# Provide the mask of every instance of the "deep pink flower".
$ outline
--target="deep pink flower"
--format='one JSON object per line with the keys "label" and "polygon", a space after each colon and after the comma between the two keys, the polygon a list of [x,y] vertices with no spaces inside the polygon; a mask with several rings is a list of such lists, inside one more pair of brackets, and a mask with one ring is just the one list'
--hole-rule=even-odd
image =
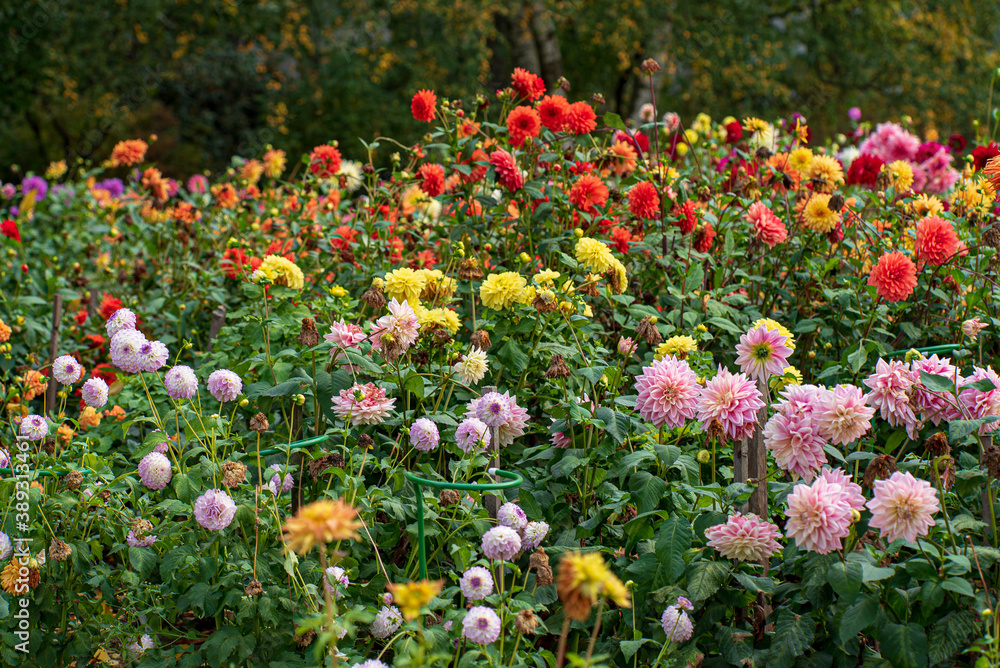
{"label": "deep pink flower", "polygon": [[638,393],[636,408],[643,419],[651,422],[658,428],[665,424],[670,428],[681,426],[687,420],[695,416],[699,390],[696,375],[687,362],[668,355],[661,360],[653,362],[651,366],[643,368],[640,376],[636,378],[635,388]]}
{"label": "deep pink flower", "polygon": [[775,551],[782,548],[776,539],[782,537],[777,526],[762,520],[752,513],[744,516],[740,513],[728,517],[727,522],[707,529],[704,534],[708,540],[707,545],[715,548],[723,557],[736,560],[758,562],[768,559]]}
{"label": "deep pink flower", "polygon": [[771,376],[783,374],[792,350],[788,345],[788,337],[782,334],[776,329],[770,329],[763,324],[752,329],[742,336],[735,349],[739,354],[736,360],[742,371],[752,378],[766,381]]}
{"label": "deep pink flower", "polygon": [[889,542],[902,538],[911,543],[915,542],[918,536],[926,535],[930,527],[934,526],[933,514],[940,509],[935,489],[926,481],[917,479],[907,472],[895,471],[888,480],[879,480],[874,483],[874,496],[866,505],[873,514],[868,526],[881,529],[882,536]]}
{"label": "deep pink flower", "polygon": [[757,411],[764,406],[760,393],[755,383],[743,374],[732,374],[726,369],[720,366],[716,376],[707,382],[698,399],[698,419],[703,422],[703,428],[707,430],[712,420],[719,420],[723,426],[727,437],[733,440],[741,440],[751,435],[757,422]]}
{"label": "deep pink flower", "polygon": [[342,320],[334,323],[330,325],[330,333],[324,335],[324,339],[334,345],[330,352],[332,360],[340,361],[346,356],[344,351],[347,349],[358,348],[359,344],[365,340],[366,336],[362,328],[352,323],[347,323]]}

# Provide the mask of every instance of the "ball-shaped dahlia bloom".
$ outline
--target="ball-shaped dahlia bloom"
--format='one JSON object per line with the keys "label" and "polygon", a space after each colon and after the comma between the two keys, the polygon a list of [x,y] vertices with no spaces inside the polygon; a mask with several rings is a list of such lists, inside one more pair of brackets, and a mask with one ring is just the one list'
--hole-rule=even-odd
{"label": "ball-shaped dahlia bloom", "polygon": [[42,439],[49,434],[49,425],[47,421],[44,417],[33,414],[23,418],[20,425],[19,433],[21,437],[31,441],[37,441]]}
{"label": "ball-shaped dahlia bloom", "polygon": [[519,506],[512,502],[509,502],[502,505],[499,509],[497,515],[497,519],[500,525],[511,528],[518,532],[522,531],[526,526],[528,522],[526,515]]}
{"label": "ball-shaped dahlia bloom", "polygon": [[377,639],[384,639],[388,638],[398,630],[403,623],[403,619],[399,610],[396,606],[384,605],[376,615],[370,627],[371,634]]}
{"label": "ball-shaped dahlia bloom", "polygon": [[666,608],[661,617],[661,625],[667,638],[671,642],[678,643],[685,642],[690,639],[693,633],[693,624],[686,612],[676,605],[673,605]]}
{"label": "ball-shaped dahlia bloom", "polygon": [[60,383],[64,385],[71,385],[77,382],[81,379],[83,372],[83,367],[76,359],[68,355],[59,356],[53,363],[52,368],[53,377]]}
{"label": "ball-shaped dahlia bloom", "polygon": [[425,416],[416,420],[411,427],[410,432],[410,443],[415,449],[426,452],[432,451],[438,447],[440,438],[437,425]]}
{"label": "ball-shaped dahlia bloom", "polygon": [[235,373],[227,369],[219,369],[210,374],[207,382],[207,386],[210,393],[216,400],[223,402],[235,400],[239,396],[242,391],[242,382],[239,376]]}
{"label": "ball-shaped dahlia bloom", "polygon": [[482,539],[482,549],[485,556],[490,559],[499,560],[510,560],[516,557],[522,547],[520,536],[515,530],[504,526],[497,526],[486,532]]}
{"label": "ball-shaped dahlia bloom", "polygon": [[97,409],[101,408],[106,405],[108,398],[109,388],[107,384],[103,379],[96,377],[92,377],[85,382],[81,391],[81,395],[84,402],[87,406]]}
{"label": "ball-shaped dahlia bloom", "polygon": [[763,433],[765,447],[773,453],[776,462],[780,468],[806,480],[810,481],[827,460],[823,448],[825,441],[819,434],[814,416],[794,411],[788,415],[779,412],[772,416],[766,424]]}
{"label": "ball-shaped dahlia bloom", "polygon": [[539,547],[549,531],[550,527],[545,521],[533,521],[527,523],[522,532],[522,548],[525,550],[534,550]]}
{"label": "ball-shaped dahlia bloom", "polygon": [[476,606],[471,608],[463,619],[463,636],[472,642],[485,645],[495,642],[499,638],[502,628],[500,619],[496,612],[485,606]]}
{"label": "ball-shaped dahlia bloom", "polygon": [[468,453],[481,448],[485,448],[489,446],[491,438],[489,427],[483,422],[477,418],[473,417],[467,417],[459,426],[456,431],[456,442],[459,448],[464,452]]}
{"label": "ball-shaped dahlia bloom", "polygon": [[704,532],[708,540],[707,545],[715,548],[723,557],[740,561],[760,562],[770,558],[773,553],[782,548],[776,539],[782,536],[777,526],[762,520],[754,514],[744,515],[737,513],[728,518],[727,522],[711,527]]}
{"label": "ball-shaped dahlia bloom", "polygon": [[129,308],[120,308],[113,313],[106,323],[106,330],[109,339],[113,339],[116,334],[123,330],[135,329],[136,325],[136,316]]}
{"label": "ball-shaped dahlia bloom", "polygon": [[873,514],[868,526],[880,529],[883,536],[888,543],[901,538],[913,544],[919,536],[926,535],[930,527],[936,525],[932,515],[940,509],[935,489],[927,481],[915,478],[908,472],[895,471],[888,480],[879,480],[874,483],[872,499],[866,505]]}
{"label": "ball-shaped dahlia bloom", "polygon": [[140,349],[146,342],[145,336],[136,329],[123,329],[112,337],[109,348],[110,356],[113,364],[126,373],[136,373],[140,371],[139,354]]}
{"label": "ball-shaped dahlia bloom", "polygon": [[224,529],[230,525],[236,513],[236,506],[233,500],[225,491],[217,489],[207,490],[195,503],[194,512],[196,521],[203,527],[209,530],[216,531]]}
{"label": "ball-shaped dahlia bloom", "polygon": [[176,401],[193,398],[197,392],[198,386],[198,381],[194,372],[189,366],[183,365],[177,365],[167,371],[164,377],[164,385],[169,396]]}
{"label": "ball-shaped dahlia bloom", "polygon": [[140,462],[138,466],[138,472],[143,483],[146,487],[152,490],[157,490],[164,489],[172,478],[172,472],[170,460],[165,455],[155,452],[149,452]]}
{"label": "ball-shaped dahlia bloom", "polygon": [[478,401],[476,405],[476,417],[489,426],[496,427],[500,426],[509,420],[511,416],[508,399],[496,392],[491,392],[482,396]]}
{"label": "ball-shaped dahlia bloom", "polygon": [[147,341],[139,348],[138,355],[138,363],[141,371],[149,373],[153,373],[160,369],[166,362],[169,357],[169,351],[163,342],[158,341]]}
{"label": "ball-shaped dahlia bloom", "polygon": [[494,583],[493,577],[488,569],[476,566],[469,569],[464,573],[460,581],[460,588],[464,596],[471,601],[476,601],[484,599],[492,593],[493,593]]}
{"label": "ball-shaped dahlia bloom", "polygon": [[333,598],[341,598],[345,593],[347,588],[350,584],[348,576],[345,570],[338,566],[330,566],[325,570],[323,578],[324,586]]}
{"label": "ball-shaped dahlia bloom", "polygon": [[700,388],[697,383],[697,376],[686,361],[671,356],[667,356],[643,369],[635,384],[638,395],[636,403],[636,408],[644,420],[648,420],[656,427],[666,426],[671,428],[683,425],[685,421],[695,416]]}

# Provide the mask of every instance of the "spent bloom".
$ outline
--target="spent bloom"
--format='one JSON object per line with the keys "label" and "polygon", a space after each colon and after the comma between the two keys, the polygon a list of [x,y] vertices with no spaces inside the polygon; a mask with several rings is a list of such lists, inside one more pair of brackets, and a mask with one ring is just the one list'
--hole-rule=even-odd
{"label": "spent bloom", "polygon": [[491,529],[484,534],[482,540],[482,549],[485,556],[490,559],[507,561],[513,559],[521,551],[522,547],[520,536],[515,530],[505,526],[498,526]]}
{"label": "spent bloom", "polygon": [[728,518],[727,522],[711,527],[705,531],[708,545],[715,548],[723,557],[736,560],[759,562],[767,559],[782,546],[775,540],[781,536],[778,526],[762,520],[753,514],[744,515],[737,513]]}
{"label": "spent bloom", "polygon": [[418,450],[428,452],[437,448],[440,440],[438,428],[436,424],[425,416],[416,420],[411,427],[410,432],[410,442],[413,447]]}
{"label": "spent bloom", "polygon": [[464,573],[460,581],[460,588],[464,596],[471,601],[476,601],[484,599],[493,592],[494,584],[493,578],[489,570],[485,568],[476,566],[469,569]]}
{"label": "spent bloom", "polygon": [[520,532],[525,528],[528,522],[527,518],[523,510],[513,502],[509,502],[502,505],[499,509],[497,515],[497,519],[500,525],[508,527]]}
{"label": "spent bloom", "polygon": [[216,531],[224,529],[232,522],[236,512],[236,505],[232,498],[224,490],[212,489],[207,491],[195,501],[194,510],[195,518],[200,525],[209,530]]}
{"label": "spent bloom", "polygon": [[889,543],[900,538],[912,543],[920,536],[926,535],[930,527],[934,526],[933,514],[939,510],[939,504],[935,490],[927,481],[914,478],[909,472],[895,471],[888,480],[879,480],[874,483],[872,499],[868,501],[867,506],[872,513],[869,525],[881,530],[882,535]]}
{"label": "spent bloom", "polygon": [[988,324],[984,323],[977,317],[963,321],[962,328],[963,334],[968,337],[973,341],[975,341],[982,330],[988,327]]}
{"label": "spent bloom", "polygon": [[637,377],[635,385],[638,395],[636,407],[643,419],[652,422],[657,428],[666,425],[671,428],[679,426],[695,416],[700,388],[697,383],[697,376],[686,361],[680,360],[672,356],[668,356],[642,369],[641,375]]}
{"label": "spent bloom", "polygon": [[168,394],[172,399],[177,400],[189,399],[195,396],[198,386],[198,380],[193,371],[189,366],[183,365],[177,365],[165,373],[164,380],[164,385]]}
{"label": "spent bloom", "polygon": [[736,360],[742,371],[752,378],[764,380],[771,376],[783,374],[789,356],[793,350],[787,345],[788,337],[777,330],[769,328],[765,325],[759,325],[740,337],[740,343],[735,347],[739,355]]}
{"label": "spent bloom", "polygon": [[459,376],[463,383],[467,385],[471,385],[478,384],[485,376],[488,369],[488,365],[486,353],[476,347],[472,347],[469,352],[462,357],[454,366],[454,370]]}
{"label": "spent bloom", "polygon": [[816,417],[819,434],[834,444],[844,445],[860,438],[871,428],[871,420],[875,409],[867,405],[865,396],[860,388],[850,385],[841,385],[824,393],[820,400]]}
{"label": "spent bloom", "polygon": [[172,471],[170,461],[165,455],[155,452],[151,452],[145,455],[138,465],[138,472],[143,483],[146,487],[152,490],[159,490],[165,488],[172,478]]}
{"label": "spent bloom", "polygon": [[462,636],[473,642],[484,645],[492,643],[498,639],[502,630],[501,621],[497,613],[487,606],[476,606],[468,611],[462,622],[463,626]]}
{"label": "spent bloom", "polygon": [[716,376],[708,381],[698,397],[698,419],[702,421],[706,431],[713,420],[719,420],[723,426],[726,436],[733,440],[740,440],[749,436],[757,422],[757,411],[764,406],[760,393],[754,382],[741,373],[733,375],[726,369],[720,366]]}
{"label": "spent bloom", "polygon": [[475,417],[467,417],[459,426],[456,431],[456,441],[459,448],[467,453],[480,448],[485,448],[489,446],[491,437],[488,425]]}
{"label": "spent bloom", "polygon": [[356,384],[349,389],[341,390],[339,395],[332,398],[335,413],[339,416],[350,420],[353,425],[361,425],[380,424],[392,412],[395,398],[387,397],[384,389],[376,387],[372,382],[365,384]]}
{"label": "spent bloom", "polygon": [[221,402],[231,401],[237,398],[242,390],[242,382],[239,376],[235,373],[227,369],[219,369],[210,374],[207,382],[207,386],[210,393],[215,399]]}
{"label": "spent bloom", "polygon": [[666,608],[661,617],[661,624],[668,641],[678,643],[685,642],[690,639],[693,633],[693,624],[688,614],[677,605],[673,605]]}
{"label": "spent bloom", "polygon": [[786,535],[795,540],[797,545],[803,549],[825,554],[840,548],[842,539],[849,534],[852,517],[852,510],[847,492],[842,485],[830,482],[827,478],[820,476],[811,485],[797,484],[787,500],[788,506],[786,513],[787,521],[785,527]]}
{"label": "spent bloom", "polygon": [[81,392],[84,403],[93,408],[101,408],[107,404],[109,388],[107,384],[103,379],[96,377],[92,377],[85,382]]}
{"label": "spent bloom", "polygon": [[81,379],[83,372],[82,365],[74,358],[68,355],[64,355],[59,357],[53,362],[52,371],[54,378],[60,383],[64,385],[70,385],[76,383]]}

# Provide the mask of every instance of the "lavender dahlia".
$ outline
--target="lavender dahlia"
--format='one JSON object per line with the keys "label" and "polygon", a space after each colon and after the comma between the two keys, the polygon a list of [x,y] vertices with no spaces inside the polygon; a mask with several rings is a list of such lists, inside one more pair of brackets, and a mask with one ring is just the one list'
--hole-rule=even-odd
{"label": "lavender dahlia", "polygon": [[19,432],[21,437],[25,438],[31,441],[37,441],[43,439],[49,432],[49,427],[48,423],[44,417],[33,414],[22,419]]}
{"label": "lavender dahlia", "polygon": [[[496,447],[510,445],[517,438],[523,435],[528,418],[527,410],[517,405],[516,398],[511,396],[508,391],[501,394],[491,392],[508,404],[506,412],[496,403],[496,410],[501,413],[506,413],[507,417],[497,425],[497,442],[492,445]],[[475,416],[485,423],[489,424],[489,420],[483,420],[480,414],[481,410],[493,411],[492,407],[483,408],[485,400],[491,395],[487,394],[472,401],[466,407],[466,415]]]}
{"label": "lavender dahlia", "polygon": [[533,521],[527,523],[522,532],[522,547],[525,551],[529,550],[533,550],[539,547],[549,531],[550,527],[546,522],[541,521],[537,522]]}
{"label": "lavender dahlia", "polygon": [[521,550],[522,546],[520,537],[516,531],[508,527],[502,526],[497,526],[486,532],[482,539],[482,549],[485,556],[490,559],[499,560],[512,560]]}
{"label": "lavender dahlia", "polygon": [[342,568],[338,566],[330,566],[325,571],[323,578],[324,586],[333,598],[339,598],[343,596],[350,583],[346,571]]}
{"label": "lavender dahlia", "polygon": [[520,532],[525,528],[528,522],[527,518],[523,510],[513,502],[509,502],[502,505],[499,509],[497,515],[497,519],[500,525],[508,527]]}
{"label": "lavender dahlia", "polygon": [[477,418],[489,426],[498,427],[507,422],[511,417],[510,407],[507,398],[496,392],[491,392],[484,395],[477,400],[475,414]]}
{"label": "lavender dahlia", "polygon": [[673,605],[666,608],[661,618],[661,624],[668,641],[679,643],[689,640],[693,632],[693,624],[686,612],[681,609],[679,605]]}
{"label": "lavender dahlia", "polygon": [[167,371],[164,377],[164,385],[169,396],[176,401],[193,398],[198,390],[198,381],[194,372],[189,366],[183,365],[177,365]]}
{"label": "lavender dahlia", "polygon": [[0,530],[0,561],[5,561],[13,552],[12,542],[9,536]]}
{"label": "lavender dahlia", "polygon": [[136,538],[134,531],[130,529],[126,539],[127,544],[132,547],[150,547],[157,541],[157,535],[149,534],[141,538]]}
{"label": "lavender dahlia", "polygon": [[497,613],[487,606],[476,606],[471,608],[463,619],[463,636],[473,642],[484,645],[495,642],[499,637],[501,630],[501,621]]}
{"label": "lavender dahlia", "polygon": [[120,331],[112,337],[110,345],[110,357],[115,366],[128,373],[135,373],[140,372],[139,351],[146,342],[145,336],[137,330],[131,329],[126,329]]}
{"label": "lavender dahlia", "polygon": [[77,382],[81,379],[83,372],[82,365],[74,358],[68,355],[59,356],[53,363],[52,368],[53,377],[60,383],[64,385],[71,385]]}
{"label": "lavender dahlia", "polygon": [[436,424],[425,416],[416,420],[412,426],[410,432],[410,443],[415,449],[426,452],[432,451],[438,447],[440,438],[438,429]]}
{"label": "lavender dahlia", "polygon": [[478,601],[484,599],[492,593],[493,593],[494,583],[493,577],[488,569],[476,566],[469,569],[464,573],[460,581],[460,588],[463,595],[470,601]]}
{"label": "lavender dahlia", "polygon": [[151,636],[147,634],[143,634],[137,641],[128,644],[126,647],[133,659],[137,661],[142,658],[146,651],[156,646],[155,643]]}
{"label": "lavender dahlia", "polygon": [[273,470],[277,473],[270,480],[271,486],[275,494],[277,495],[279,490],[282,492],[287,492],[291,491],[294,485],[294,478],[291,472],[285,474],[283,478],[281,476],[281,466],[278,464],[274,464],[269,467],[269,470]]}
{"label": "lavender dahlia", "polygon": [[107,404],[109,388],[107,384],[103,379],[96,377],[92,377],[85,382],[81,392],[83,401],[86,405],[96,409],[101,408]]}
{"label": "lavender dahlia", "polygon": [[356,663],[351,666],[351,668],[390,668],[388,665],[377,659],[371,659],[365,661],[361,663]]}
{"label": "lavender dahlia", "polygon": [[140,369],[144,372],[151,373],[155,372],[161,368],[166,362],[169,357],[169,352],[166,346],[160,341],[148,341],[141,346],[138,352],[138,361]]}
{"label": "lavender dahlia", "polygon": [[456,442],[459,448],[467,453],[482,448],[488,447],[490,443],[491,437],[488,425],[475,417],[467,417],[459,426],[456,431]]}
{"label": "lavender dahlia", "polygon": [[152,490],[159,490],[165,488],[172,478],[172,471],[170,461],[165,455],[155,452],[149,452],[140,462],[138,466],[138,472],[143,483],[146,487]]}
{"label": "lavender dahlia", "polygon": [[109,340],[112,339],[119,332],[125,330],[134,330],[136,327],[136,316],[129,308],[120,308],[113,313],[106,323],[106,329]]}
{"label": "lavender dahlia", "polygon": [[227,369],[219,369],[210,374],[207,382],[207,386],[210,393],[215,399],[221,402],[231,401],[236,399],[242,391],[242,382],[239,376],[235,373]]}
{"label": "lavender dahlia", "polygon": [[200,525],[206,529],[216,531],[224,529],[229,526],[235,516],[236,506],[233,500],[225,491],[217,489],[210,489],[198,498],[194,507],[195,518]]}

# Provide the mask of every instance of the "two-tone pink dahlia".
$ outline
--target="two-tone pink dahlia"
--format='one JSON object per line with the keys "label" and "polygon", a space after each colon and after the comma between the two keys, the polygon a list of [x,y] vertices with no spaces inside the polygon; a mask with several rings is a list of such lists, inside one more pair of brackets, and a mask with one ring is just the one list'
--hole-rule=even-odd
{"label": "two-tone pink dahlia", "polygon": [[207,381],[207,387],[211,395],[217,400],[221,402],[234,401],[242,391],[242,381],[238,375],[230,370],[226,369],[219,369],[211,373]]}
{"label": "two-tone pink dahlia", "polygon": [[949,358],[940,358],[936,355],[912,361],[913,380],[918,381],[915,397],[916,403],[915,409],[919,411],[921,419],[926,422],[930,421],[936,426],[940,424],[942,420],[947,421],[959,419],[961,414],[956,405],[954,396],[941,396],[941,393],[934,393],[928,390],[921,381],[921,372],[945,378],[951,385],[961,387],[965,380],[961,375],[958,368],[954,366]]}
{"label": "two-tone pink dahlia", "polygon": [[866,501],[864,497],[862,487],[851,480],[851,476],[845,472],[840,468],[823,468],[820,472],[820,477],[833,485],[838,485],[841,487],[845,500],[852,509],[860,512],[864,509]]}
{"label": "two-tone pink dahlia", "polygon": [[769,419],[764,428],[763,434],[765,447],[771,451],[779,468],[809,482],[826,461],[826,457],[823,448],[825,441],[819,434],[814,416],[798,413],[785,414],[778,412]]}
{"label": "two-tone pink dahlia", "polygon": [[864,384],[872,390],[867,396],[868,403],[878,409],[882,417],[892,426],[905,426],[910,433],[916,426],[916,417],[910,402],[911,397],[915,390],[912,371],[906,363],[895,360],[888,362],[880,358],[876,366],[876,372],[865,379]]}
{"label": "two-tone pink dahlia", "polygon": [[511,560],[522,550],[521,536],[512,528],[504,526],[498,526],[489,530],[483,535],[481,545],[483,553],[488,559],[499,560]]}
{"label": "two-tone pink dahlia", "polygon": [[475,566],[467,570],[463,575],[460,581],[460,589],[462,593],[468,600],[473,601],[481,600],[493,593],[494,585],[494,581],[492,575],[488,569],[479,566]]}
{"label": "two-tone pink dahlia", "polygon": [[728,518],[727,522],[711,527],[705,531],[708,545],[716,549],[723,557],[734,560],[759,562],[768,559],[773,553],[782,548],[776,539],[781,537],[778,527],[761,519],[753,514],[744,515],[737,513]]}
{"label": "two-tone pink dahlia", "polygon": [[764,405],[759,391],[755,383],[743,374],[732,374],[725,368],[720,366],[716,376],[709,380],[702,389],[697,402],[698,417],[706,431],[713,420],[718,420],[723,425],[726,436],[733,440],[741,440],[751,435],[757,422],[757,413]]}
{"label": "two-tone pink dahlia", "polygon": [[687,362],[668,355],[661,360],[655,361],[648,367],[643,368],[635,383],[635,388],[638,393],[636,407],[643,419],[652,422],[657,428],[665,425],[671,428],[681,426],[687,420],[695,417],[699,391],[696,374]]}
{"label": "two-tone pink dahlia", "polygon": [[394,298],[388,305],[389,314],[383,316],[376,321],[371,337],[373,350],[380,350],[384,344],[383,337],[388,335],[400,349],[404,352],[415,343],[419,335],[420,324],[418,318],[409,303],[405,300],[401,303]]}
{"label": "two-tone pink dahlia", "polygon": [[437,448],[440,440],[439,433],[437,426],[433,421],[425,417],[416,420],[411,427],[410,432],[410,440],[411,444],[415,449],[426,452],[432,451]]}
{"label": "two-tone pink dahlia", "polygon": [[109,348],[110,356],[113,364],[126,373],[136,373],[140,371],[139,350],[147,342],[145,336],[136,329],[123,329],[112,337]]}
{"label": "two-tone pink dahlia", "polygon": [[331,360],[339,361],[346,356],[344,351],[348,349],[357,349],[360,343],[365,340],[366,336],[363,330],[360,326],[342,321],[334,323],[330,326],[330,333],[324,335],[324,339],[332,344],[333,347],[330,352],[331,356]]}
{"label": "two-tone pink dahlia", "polygon": [[351,421],[352,425],[363,425],[380,424],[392,412],[395,399],[386,396],[385,390],[376,386],[372,383],[365,384],[355,384],[351,388],[340,391],[339,395],[332,398],[335,414]]}
{"label": "two-tone pink dahlia", "polygon": [[109,339],[113,339],[118,332],[128,329],[135,329],[137,320],[135,315],[129,308],[120,308],[113,313],[106,323],[106,330]]}
{"label": "two-tone pink dahlia", "polygon": [[[987,379],[993,383],[995,389],[985,391],[973,388],[963,389],[959,395],[959,399],[962,404],[969,412],[973,419],[977,419],[992,416],[1000,416],[1000,376],[989,366],[982,368],[974,366],[972,374],[965,379],[964,385],[966,385]],[[993,431],[1000,427],[1000,421],[994,421],[980,425],[979,434],[985,434]]]}
{"label": "two-tone pink dahlia", "polygon": [[96,377],[92,377],[85,382],[82,388],[81,395],[84,402],[87,406],[97,409],[106,405],[108,398],[109,387],[103,379]]}
{"label": "two-tone pink dahlia", "polygon": [[783,374],[792,351],[788,345],[788,337],[776,329],[770,329],[763,324],[753,328],[742,336],[735,349],[739,354],[736,360],[742,371],[752,378],[766,381],[769,377]]}
{"label": "two-tone pink dahlia", "polygon": [[60,384],[69,385],[76,383],[81,379],[83,372],[83,366],[73,357],[66,354],[55,359],[52,366],[52,372],[53,376]]}
{"label": "two-tone pink dahlia", "polygon": [[193,398],[197,392],[198,386],[198,381],[194,372],[189,366],[183,365],[178,365],[171,368],[164,376],[164,385],[168,395],[176,401],[179,400]]}
{"label": "two-tone pink dahlia", "polygon": [[813,415],[820,435],[834,444],[843,445],[856,440],[865,434],[871,427],[871,422],[875,409],[867,405],[863,391],[857,387],[849,385],[841,385],[823,393],[819,403],[819,410]]}
{"label": "two-tone pink dahlia", "polygon": [[805,550],[826,554],[842,547],[842,538],[849,535],[852,517],[852,509],[845,491],[841,485],[832,483],[823,477],[817,477],[811,485],[799,484],[788,497],[786,514],[787,520],[785,527],[786,536],[795,540],[797,546]]}
{"label": "two-tone pink dahlia", "polygon": [[780,398],[775,404],[775,408],[784,415],[789,416],[796,414],[811,416],[819,409],[821,399],[826,389],[810,384],[794,385],[786,386],[781,393]]}
{"label": "two-tone pink dahlia", "polygon": [[866,505],[873,514],[868,526],[880,529],[883,537],[889,542],[902,538],[911,543],[915,542],[918,536],[926,535],[929,529],[935,524],[932,515],[940,509],[935,489],[926,481],[914,478],[909,472],[895,471],[889,479],[876,481],[873,488],[874,496]]}

